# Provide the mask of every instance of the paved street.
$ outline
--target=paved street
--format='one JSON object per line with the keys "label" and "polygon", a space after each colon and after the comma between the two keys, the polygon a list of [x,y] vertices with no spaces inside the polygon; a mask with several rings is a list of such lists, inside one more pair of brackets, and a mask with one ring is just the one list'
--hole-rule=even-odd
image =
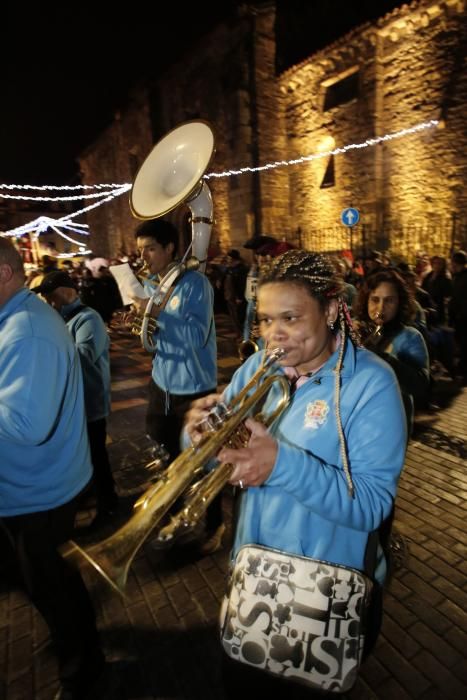
{"label": "paved street", "polygon": [[[352,700],[436,700],[453,700],[467,697],[467,540],[465,521],[467,510],[467,389],[456,388],[449,379],[438,377],[435,400],[439,407],[418,418],[415,433],[410,445],[397,499],[395,529],[400,548],[399,564],[386,593],[383,631],[373,656],[364,664],[359,681],[348,697]],[[212,556],[200,557],[195,542],[165,550],[155,548],[150,540],[141,548],[131,568],[125,600],[107,590],[90,570],[84,573],[96,606],[103,643],[116,683],[115,700],[224,699],[220,675],[221,654],[217,637],[217,616],[225,582],[232,496],[228,490],[223,502],[227,527],[226,547]],[[112,331],[113,412],[109,425],[109,451],[122,501],[121,520],[125,519],[136,497],[147,488],[149,475],[144,466],[149,459],[149,441],[145,438],[144,421],[150,360],[132,336]],[[0,700],[51,700],[58,687],[54,657],[49,647],[47,628],[13,582],[0,582]],[[225,315],[218,318],[220,384],[226,383],[237,364],[234,336]],[[84,511],[80,524],[85,526],[92,512]]]}

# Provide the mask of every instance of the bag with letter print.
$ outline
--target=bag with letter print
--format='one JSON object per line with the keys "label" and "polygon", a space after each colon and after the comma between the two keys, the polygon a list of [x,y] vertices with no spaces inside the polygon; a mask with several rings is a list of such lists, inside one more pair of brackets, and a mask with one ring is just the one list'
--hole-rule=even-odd
{"label": "bag with letter print", "polygon": [[372,583],[366,575],[357,570],[323,561],[290,554],[256,545],[246,545],[239,549],[221,611],[221,640],[224,650],[230,658],[273,674],[285,680],[295,681],[323,691],[343,693],[349,690],[355,682],[362,658],[365,635],[365,621],[371,595]]}

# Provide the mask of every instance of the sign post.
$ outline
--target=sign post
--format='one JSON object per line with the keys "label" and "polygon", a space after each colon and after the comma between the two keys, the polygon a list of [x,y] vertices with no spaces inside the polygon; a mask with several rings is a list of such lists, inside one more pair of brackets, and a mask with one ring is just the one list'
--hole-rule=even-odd
{"label": "sign post", "polygon": [[350,250],[353,251],[353,227],[359,223],[360,217],[360,213],[358,209],[351,207],[349,207],[342,210],[341,215],[341,223],[345,226],[350,229]]}

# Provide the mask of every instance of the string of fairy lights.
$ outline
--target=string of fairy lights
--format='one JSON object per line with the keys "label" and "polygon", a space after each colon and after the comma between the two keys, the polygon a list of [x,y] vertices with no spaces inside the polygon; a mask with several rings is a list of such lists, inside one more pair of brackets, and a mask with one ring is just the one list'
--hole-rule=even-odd
{"label": "string of fairy lights", "polygon": [[[75,222],[76,218],[116,198],[129,191],[133,185],[127,183],[102,183],[91,185],[28,185],[0,184],[0,199],[42,202],[64,202],[90,200],[97,200],[91,204],[70,214],[55,219],[47,216],[41,216],[23,225],[2,233],[3,236],[12,236],[17,238],[27,233],[32,234],[34,241],[49,228],[65,239],[78,246],[78,253],[62,253],[60,257],[70,257],[76,254],[83,255],[91,253],[82,243],[70,237],[65,231],[70,231],[85,236],[89,235],[88,225]],[[248,166],[224,171],[219,173],[212,172],[204,175],[204,180],[216,179],[251,173],[268,171],[281,167],[290,167],[337,155],[374,146],[386,142],[403,138],[439,126],[439,120],[431,120],[426,122],[421,122],[413,126],[379,136],[369,138],[362,142],[348,144],[334,149],[302,156],[293,159],[276,161],[255,167]],[[79,194],[68,194],[52,196],[25,194],[17,194],[17,192],[50,192],[79,192]]]}

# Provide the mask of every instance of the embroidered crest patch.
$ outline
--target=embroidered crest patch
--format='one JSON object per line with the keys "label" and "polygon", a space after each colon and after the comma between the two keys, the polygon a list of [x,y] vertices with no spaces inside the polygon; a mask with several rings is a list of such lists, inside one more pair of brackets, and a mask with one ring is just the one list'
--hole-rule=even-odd
{"label": "embroidered crest patch", "polygon": [[325,423],[329,409],[328,403],[324,400],[317,400],[308,404],[306,410],[305,415],[304,426],[309,428],[316,429]]}
{"label": "embroidered crest patch", "polygon": [[178,307],[180,303],[180,298],[176,295],[172,297],[169,302],[169,306],[172,310],[176,310]]}

